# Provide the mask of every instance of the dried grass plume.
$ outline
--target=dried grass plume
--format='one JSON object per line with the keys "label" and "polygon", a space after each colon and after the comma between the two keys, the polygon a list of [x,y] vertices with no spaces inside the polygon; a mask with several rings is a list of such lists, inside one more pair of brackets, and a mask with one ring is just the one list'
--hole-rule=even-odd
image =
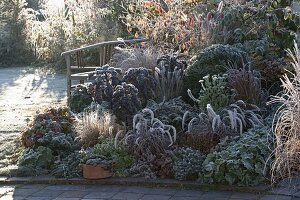
{"label": "dried grass plume", "polygon": [[271,174],[272,182],[275,182],[281,179],[292,176],[299,173],[300,167],[300,53],[296,43],[295,42],[294,53],[290,50],[287,51],[293,60],[292,65],[294,69],[293,73],[289,72],[289,77],[286,73],[281,79],[283,91],[276,96],[273,96],[269,104],[273,103],[279,104],[280,106],[275,115],[273,122],[273,130],[275,142],[275,149],[271,156],[274,156],[274,161],[271,168]]}

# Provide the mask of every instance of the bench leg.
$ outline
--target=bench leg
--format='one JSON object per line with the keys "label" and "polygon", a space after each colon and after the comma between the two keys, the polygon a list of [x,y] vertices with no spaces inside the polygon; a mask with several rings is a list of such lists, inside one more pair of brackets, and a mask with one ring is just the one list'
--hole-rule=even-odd
{"label": "bench leg", "polygon": [[67,78],[67,103],[69,107],[71,92],[71,81],[69,75]]}
{"label": "bench leg", "polygon": [[70,55],[66,55],[65,57],[67,68],[67,105],[69,106],[70,101],[69,103],[69,101],[71,93],[71,78],[70,80],[71,74],[71,60]]}

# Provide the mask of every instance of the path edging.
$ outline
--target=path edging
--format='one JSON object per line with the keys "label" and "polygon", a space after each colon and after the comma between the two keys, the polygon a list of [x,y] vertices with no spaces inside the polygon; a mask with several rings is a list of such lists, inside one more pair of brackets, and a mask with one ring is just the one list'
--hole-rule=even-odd
{"label": "path edging", "polygon": [[190,181],[180,181],[172,179],[154,179],[156,180],[142,178],[138,177],[139,178],[111,178],[95,180],[89,180],[82,178],[69,178],[71,179],[63,178],[57,178],[50,176],[38,176],[34,177],[0,177],[0,184],[59,184],[63,184],[86,185],[90,184],[107,185],[118,185],[135,186],[154,187],[175,188],[186,189],[209,190],[219,190],[241,192],[248,192],[260,194],[266,194],[271,189],[271,185],[263,185],[252,187],[241,187],[229,185],[202,184],[198,182]]}

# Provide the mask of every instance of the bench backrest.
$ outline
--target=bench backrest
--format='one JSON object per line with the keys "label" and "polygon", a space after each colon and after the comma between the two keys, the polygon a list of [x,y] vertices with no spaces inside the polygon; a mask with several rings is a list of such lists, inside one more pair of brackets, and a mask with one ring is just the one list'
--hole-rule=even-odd
{"label": "bench backrest", "polygon": [[65,57],[67,64],[68,68],[71,64],[71,56],[75,58],[75,66],[82,67],[86,66],[85,65],[83,61],[83,55],[85,51],[92,50],[97,50],[99,53],[99,66],[102,66],[108,63],[111,58],[113,51],[116,46],[123,45],[131,45],[141,43],[147,41],[146,39],[140,39],[124,40],[118,39],[120,40],[112,41],[108,41],[95,44],[67,51],[62,53],[61,55]]}

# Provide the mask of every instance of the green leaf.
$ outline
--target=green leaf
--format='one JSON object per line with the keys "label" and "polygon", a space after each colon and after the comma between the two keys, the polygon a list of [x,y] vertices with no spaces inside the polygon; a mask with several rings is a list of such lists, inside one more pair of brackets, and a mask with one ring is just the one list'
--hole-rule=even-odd
{"label": "green leaf", "polygon": [[251,161],[247,159],[243,159],[241,160],[244,166],[249,170],[253,170],[253,167]]}

